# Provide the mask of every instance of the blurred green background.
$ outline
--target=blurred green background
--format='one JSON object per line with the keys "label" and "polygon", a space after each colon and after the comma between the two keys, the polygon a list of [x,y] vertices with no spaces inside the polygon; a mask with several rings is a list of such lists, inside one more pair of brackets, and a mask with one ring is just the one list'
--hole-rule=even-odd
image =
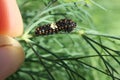
{"label": "blurred green background", "polygon": [[90,11],[92,15],[92,19],[94,20],[94,24],[95,24],[97,28],[98,26],[99,31],[103,31],[101,32],[112,34],[119,35],[120,33],[119,28],[120,30],[120,9],[119,0],[95,0],[95,2],[96,2],[105,8],[106,8],[106,11],[100,9],[100,8],[94,6],[90,7],[93,9],[90,9]]}

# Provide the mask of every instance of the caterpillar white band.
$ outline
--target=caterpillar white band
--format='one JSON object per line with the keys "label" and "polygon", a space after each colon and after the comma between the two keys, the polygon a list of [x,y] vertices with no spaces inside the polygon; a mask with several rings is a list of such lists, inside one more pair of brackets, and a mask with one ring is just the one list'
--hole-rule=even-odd
{"label": "caterpillar white band", "polygon": [[55,23],[51,23],[50,27],[53,29],[58,28],[56,24]]}

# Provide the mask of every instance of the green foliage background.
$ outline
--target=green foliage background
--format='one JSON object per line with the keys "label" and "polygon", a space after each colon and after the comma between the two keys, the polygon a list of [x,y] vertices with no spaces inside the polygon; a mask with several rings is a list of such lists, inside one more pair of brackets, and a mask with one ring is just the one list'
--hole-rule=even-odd
{"label": "green foliage background", "polygon": [[[17,38],[21,43],[22,44],[25,51],[26,57],[26,59],[21,68],[14,74],[10,76],[7,80],[119,80],[120,78],[119,73],[120,75],[120,61],[119,63],[120,57],[119,58],[120,52],[120,47],[119,43],[120,43],[119,33],[120,17],[119,12],[120,14],[119,7],[120,9],[119,0],[64,0],[56,0],[58,1],[52,0],[17,0],[20,8],[24,23],[25,29],[23,36]],[[57,21],[61,19],[62,18],[69,18],[76,22],[77,24],[77,28],[72,32],[68,34],[68,33],[57,34],[46,36],[35,36],[34,33],[36,27],[39,26]],[[93,46],[90,46],[92,42]]]}

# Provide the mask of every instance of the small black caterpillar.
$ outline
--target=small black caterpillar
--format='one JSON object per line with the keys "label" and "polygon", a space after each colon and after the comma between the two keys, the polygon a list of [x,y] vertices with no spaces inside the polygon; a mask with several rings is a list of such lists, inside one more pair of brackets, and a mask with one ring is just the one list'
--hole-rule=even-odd
{"label": "small black caterpillar", "polygon": [[61,31],[68,32],[68,33],[72,31],[76,26],[76,23],[69,19],[62,19],[60,20],[55,23],[44,25],[37,28],[36,27],[35,34],[36,35],[47,35],[57,33]]}

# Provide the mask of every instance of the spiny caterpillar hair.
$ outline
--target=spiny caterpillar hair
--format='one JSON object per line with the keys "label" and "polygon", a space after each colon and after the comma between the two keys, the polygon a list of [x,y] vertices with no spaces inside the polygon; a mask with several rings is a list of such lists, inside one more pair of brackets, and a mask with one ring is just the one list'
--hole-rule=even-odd
{"label": "spiny caterpillar hair", "polygon": [[76,26],[76,23],[69,19],[62,19],[60,20],[55,23],[44,25],[36,28],[35,33],[35,35],[44,35],[55,34],[61,31],[68,32],[68,33],[72,31]]}

